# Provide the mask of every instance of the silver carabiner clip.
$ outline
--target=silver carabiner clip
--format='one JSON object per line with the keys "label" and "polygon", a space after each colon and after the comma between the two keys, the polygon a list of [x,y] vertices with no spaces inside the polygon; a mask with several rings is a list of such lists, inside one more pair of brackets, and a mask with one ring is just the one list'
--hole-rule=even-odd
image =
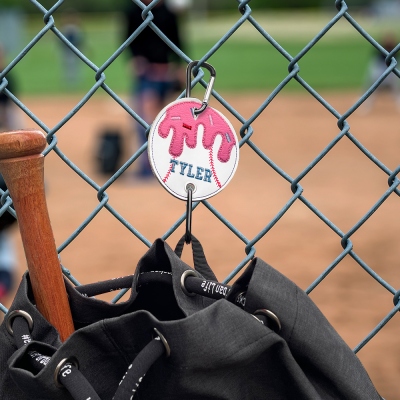
{"label": "silver carabiner clip", "polygon": [[[216,73],[215,69],[208,63],[204,62],[201,66],[207,69],[210,73],[210,80],[207,86],[205,94],[202,103],[201,107],[193,110],[194,114],[197,115],[204,111],[208,105],[208,102],[213,88],[214,80],[215,82]],[[189,63],[187,68],[186,83],[186,97],[190,97],[191,91],[191,74],[193,67],[197,65],[200,62],[197,60]]]}

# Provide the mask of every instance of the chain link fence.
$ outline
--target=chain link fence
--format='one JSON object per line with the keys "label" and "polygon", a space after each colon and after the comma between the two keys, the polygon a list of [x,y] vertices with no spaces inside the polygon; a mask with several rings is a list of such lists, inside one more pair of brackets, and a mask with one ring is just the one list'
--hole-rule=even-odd
{"label": "chain link fence", "polygon": [[[395,57],[400,48],[399,43],[390,53],[365,30],[351,15],[351,8],[344,1],[336,0],[332,6],[336,8],[334,17],[295,55],[289,54],[281,44],[271,36],[267,27],[261,25],[253,15],[250,0],[238,2],[237,20],[201,58],[200,63],[207,62],[237,31],[244,23],[249,24],[267,44],[288,61],[286,77],[264,98],[261,104],[247,119],[214,89],[212,93],[213,101],[219,102],[227,117],[240,125],[240,147],[252,152],[252,156],[261,161],[279,176],[291,190],[292,196],[271,219],[256,234],[249,238],[209,201],[200,201],[209,212],[209,218],[215,218],[236,236],[243,245],[243,258],[223,281],[230,282],[256,254],[259,243],[295,204],[302,203],[335,235],[342,249],[328,266],[321,267],[320,275],[307,287],[306,292],[310,293],[325,280],[336,267],[346,258],[351,257],[360,268],[368,273],[387,293],[387,302],[393,302],[391,309],[354,349],[356,353],[369,343],[387,324],[400,311],[400,293],[395,282],[387,281],[359,255],[352,241],[353,235],[361,229],[375,212],[389,200],[400,195],[398,174],[400,170],[400,165],[391,169],[373,154],[351,131],[349,119],[364,102],[385,83],[385,79],[392,76],[400,79],[400,70]],[[7,96],[36,124],[46,133],[48,145],[43,154],[56,156],[86,184],[96,191],[98,204],[58,248],[59,253],[69,246],[96,218],[100,211],[105,209],[136,238],[148,247],[152,241],[125,218],[119,210],[111,205],[106,191],[116,182],[127,169],[137,163],[141,154],[147,151],[147,144],[138,149],[111,178],[101,185],[81,170],[64,152],[56,137],[59,130],[73,118],[80,118],[77,114],[89,101],[96,92],[101,91],[107,94],[109,98],[148,131],[150,127],[138,113],[107,84],[107,70],[146,26],[150,27],[162,38],[185,63],[192,61],[186,53],[174,45],[153,22],[152,9],[159,2],[155,0],[146,6],[137,0],[132,1],[142,8],[143,24],[101,65],[96,65],[67,39],[57,27],[56,11],[65,1],[60,0],[47,10],[39,1],[30,0],[43,15],[44,26],[5,68],[0,74],[0,90]],[[93,85],[74,107],[52,127],[47,126],[27,105],[8,88],[7,74],[49,33],[65,44],[92,71],[95,79]],[[253,128],[255,122],[292,81],[296,81],[307,95],[314,98],[333,118],[337,127],[337,134],[330,142],[298,175],[293,177],[272,160],[267,152],[258,147],[255,140],[257,133]],[[367,42],[382,54],[386,63],[386,69],[354,103],[341,114],[323,96],[302,77],[300,63],[317,43],[322,40],[338,22],[345,21]],[[350,229],[345,230],[331,221],[307,196],[301,183],[313,169],[319,168],[319,163],[344,140],[348,140],[378,169],[382,171],[387,182],[387,188],[369,209]],[[186,223],[184,212],[168,230],[159,236],[166,240]],[[12,202],[5,191],[1,198],[0,214],[13,211],[10,207]],[[207,87],[207,76],[200,68],[192,83],[192,87],[199,83]],[[75,284],[80,284],[70,271],[63,267],[64,274]],[[7,308],[0,303],[0,311],[7,314]],[[199,203],[193,203],[194,219]],[[117,302],[123,295],[123,290],[112,301]],[[183,91],[180,97],[186,96]]]}

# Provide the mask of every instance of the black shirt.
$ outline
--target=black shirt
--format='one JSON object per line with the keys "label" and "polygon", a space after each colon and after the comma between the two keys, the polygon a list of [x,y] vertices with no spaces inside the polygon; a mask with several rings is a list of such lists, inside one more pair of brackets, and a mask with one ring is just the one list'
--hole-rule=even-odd
{"label": "black shirt", "polygon": [[[148,26],[133,40],[129,47],[132,56],[142,56],[152,63],[167,63],[174,59],[176,60],[178,57],[174,51]],[[177,16],[169,10],[165,4],[161,3],[150,10],[154,17],[153,22],[173,43],[181,49],[181,42],[179,34]],[[130,8],[125,13],[126,23],[125,40],[144,22],[141,15],[143,10],[133,3]]]}

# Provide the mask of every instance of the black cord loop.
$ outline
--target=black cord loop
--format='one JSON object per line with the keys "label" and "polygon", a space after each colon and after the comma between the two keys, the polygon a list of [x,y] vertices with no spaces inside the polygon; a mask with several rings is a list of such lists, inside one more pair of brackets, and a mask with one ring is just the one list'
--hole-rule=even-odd
{"label": "black cord loop", "polygon": [[192,222],[192,204],[193,192],[195,188],[194,184],[190,183],[189,182],[186,186],[187,195],[186,216],[186,225],[185,240],[186,244],[190,244],[192,240],[191,230]]}

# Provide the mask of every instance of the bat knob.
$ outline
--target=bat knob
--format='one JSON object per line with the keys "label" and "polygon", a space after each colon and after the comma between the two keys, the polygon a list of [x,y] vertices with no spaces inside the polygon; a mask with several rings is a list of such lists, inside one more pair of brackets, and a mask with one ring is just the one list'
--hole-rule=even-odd
{"label": "bat knob", "polygon": [[19,130],[0,133],[0,160],[38,155],[44,150],[47,144],[45,135],[40,130],[29,129],[31,130]]}

